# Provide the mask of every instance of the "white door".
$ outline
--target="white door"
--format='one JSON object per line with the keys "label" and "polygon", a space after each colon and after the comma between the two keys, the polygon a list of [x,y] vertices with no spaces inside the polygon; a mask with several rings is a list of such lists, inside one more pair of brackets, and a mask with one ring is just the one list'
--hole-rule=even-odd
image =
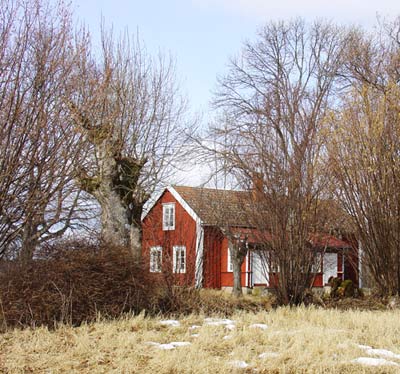
{"label": "white door", "polygon": [[269,284],[268,273],[268,265],[264,260],[263,262],[261,256],[255,252],[253,252],[252,255],[252,286],[255,284],[260,284],[267,285]]}
{"label": "white door", "polygon": [[323,285],[324,285],[329,282],[328,281],[331,276],[336,277],[337,277],[337,263],[338,257],[336,253],[325,253],[323,256]]}

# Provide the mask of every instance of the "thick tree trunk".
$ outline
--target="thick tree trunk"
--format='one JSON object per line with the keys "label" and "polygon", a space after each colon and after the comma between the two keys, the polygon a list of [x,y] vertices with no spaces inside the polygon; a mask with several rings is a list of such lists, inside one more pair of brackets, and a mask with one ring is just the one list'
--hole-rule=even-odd
{"label": "thick tree trunk", "polygon": [[140,262],[141,258],[141,247],[142,233],[141,228],[133,224],[131,224],[130,229],[130,246],[135,263],[136,262]]}
{"label": "thick tree trunk", "polygon": [[101,216],[101,236],[104,241],[113,245],[126,246],[130,248],[135,261],[139,262],[141,257],[141,222],[140,218],[142,210],[143,202],[135,200],[135,196],[133,192],[137,186],[137,182],[141,168],[141,164],[135,162],[135,160],[125,159],[122,167],[121,160],[113,152],[113,147],[107,139],[101,143],[96,145],[99,173],[94,177],[86,177],[82,178],[81,184],[85,190],[93,195],[99,203],[102,211]]}
{"label": "thick tree trunk", "polygon": [[122,204],[118,193],[110,188],[101,188],[101,196],[97,196],[102,210],[101,217],[101,222],[102,226],[101,231],[101,236],[104,241],[111,244],[122,246],[130,246],[130,227],[126,208]]}
{"label": "thick tree trunk", "polygon": [[241,273],[241,268],[244,260],[247,254],[247,245],[245,241],[238,243],[231,243],[230,247],[233,270],[233,285],[232,294],[237,297],[241,297],[243,294],[242,290]]}
{"label": "thick tree trunk", "polygon": [[244,260],[240,261],[236,256],[232,256],[233,274],[233,287],[232,294],[237,297],[241,297],[243,294],[242,290],[241,275],[241,268],[243,261]]}

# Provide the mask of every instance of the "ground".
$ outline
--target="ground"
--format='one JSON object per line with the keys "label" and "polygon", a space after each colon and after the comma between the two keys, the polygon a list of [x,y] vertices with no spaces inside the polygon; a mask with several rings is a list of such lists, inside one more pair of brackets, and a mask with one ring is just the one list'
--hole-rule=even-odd
{"label": "ground", "polygon": [[300,307],[296,308],[279,308],[270,312],[243,312],[235,314],[228,319],[221,316],[192,315],[172,320],[157,318],[147,318],[142,315],[126,317],[113,321],[103,321],[75,328],[62,326],[53,331],[42,328],[9,331],[0,335],[0,372],[9,373],[205,373],[400,373],[400,310],[374,311],[343,311]]}

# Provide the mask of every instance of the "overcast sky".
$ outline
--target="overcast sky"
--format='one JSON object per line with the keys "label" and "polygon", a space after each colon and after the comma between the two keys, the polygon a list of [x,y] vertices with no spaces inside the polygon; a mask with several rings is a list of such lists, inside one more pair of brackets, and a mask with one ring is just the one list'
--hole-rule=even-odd
{"label": "overcast sky", "polygon": [[243,41],[254,40],[257,29],[268,21],[301,17],[310,21],[320,18],[330,20],[339,24],[355,24],[371,29],[376,22],[377,16],[393,18],[400,14],[400,0],[302,0],[139,0],[72,0],[74,11],[78,18],[88,26],[95,38],[99,33],[99,25],[102,16],[107,26],[113,26],[115,31],[122,31],[127,28],[134,33],[138,30],[149,51],[154,53],[160,50],[173,55],[176,59],[178,72],[182,87],[189,97],[192,110],[205,112],[204,118],[208,117],[208,105],[216,84],[216,76],[224,74],[229,57],[239,52]]}

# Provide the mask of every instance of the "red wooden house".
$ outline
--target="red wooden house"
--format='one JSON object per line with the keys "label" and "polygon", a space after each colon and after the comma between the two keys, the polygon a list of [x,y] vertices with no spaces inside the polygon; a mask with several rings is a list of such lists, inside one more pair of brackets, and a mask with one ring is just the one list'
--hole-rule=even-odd
{"label": "red wooden house", "polygon": [[[230,257],[228,229],[231,235],[247,235],[250,249],[242,266],[242,286],[250,288],[256,286],[273,286],[269,280],[271,273],[267,270],[256,250],[251,250],[257,243],[257,234],[255,229],[250,227],[244,213],[251,192],[175,186],[164,189],[142,219],[143,238],[143,257],[151,273],[171,274],[177,283],[207,288],[229,288],[233,286],[233,271]],[[324,248],[321,252],[321,266],[315,276],[314,287],[323,287],[331,276],[357,281],[356,272],[344,254],[352,248],[348,242],[325,234],[314,239],[313,246]]]}

